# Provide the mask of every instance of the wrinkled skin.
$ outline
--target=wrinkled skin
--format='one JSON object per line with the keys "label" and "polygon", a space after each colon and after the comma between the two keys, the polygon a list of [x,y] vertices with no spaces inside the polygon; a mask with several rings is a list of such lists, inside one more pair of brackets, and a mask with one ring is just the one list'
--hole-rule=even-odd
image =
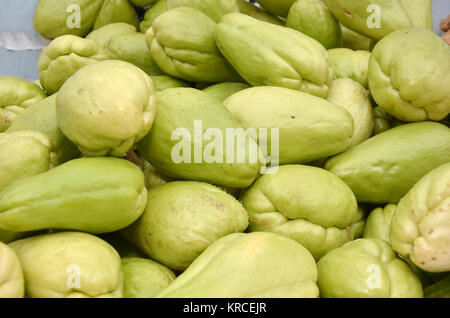
{"label": "wrinkled skin", "polygon": [[0,133],[8,129],[15,120],[30,106],[43,100],[46,96],[43,90],[37,85],[18,77],[10,76],[0,76]]}
{"label": "wrinkled skin", "polygon": [[109,244],[97,237],[89,234],[78,232],[61,232],[52,234],[44,234],[13,242],[9,245],[17,254],[21,262],[25,278],[25,286],[27,295],[32,298],[121,298],[123,293],[123,275],[121,271],[121,261],[119,255]]}
{"label": "wrinkled skin", "polygon": [[133,145],[144,137],[151,128],[156,110],[156,97],[151,79],[139,68],[129,63],[115,60],[108,60],[86,66],[69,79],[63,86],[57,96],[57,118],[59,127],[70,140],[77,145],[81,152],[87,156],[121,156],[131,149]]}
{"label": "wrinkled skin", "polygon": [[138,221],[122,231],[123,236],[136,245],[150,257],[174,270],[184,271],[211,243],[228,234],[243,231],[248,227],[248,213],[235,198],[221,190],[209,184],[197,182],[171,182],[151,189],[148,194],[148,204],[144,213]]}
{"label": "wrinkled skin", "polygon": [[145,33],[152,25],[155,19],[163,13],[167,11],[168,11],[167,4],[167,0],[159,0],[151,6],[146,12],[143,19],[140,24],[140,32]]}
{"label": "wrinkled skin", "polygon": [[374,125],[374,118],[373,109],[369,97],[369,92],[362,86],[358,83],[348,78],[341,78],[332,82],[327,100],[334,104],[342,107],[349,111],[352,116],[354,124],[354,132],[350,147],[360,144],[367,139],[372,136]]}
{"label": "wrinkled skin", "polygon": [[136,28],[129,24],[121,22],[109,24],[91,32],[86,36],[86,38],[94,41],[104,48],[106,48],[109,42],[113,37],[118,36],[130,34],[136,32]]}
{"label": "wrinkled skin", "polygon": [[414,185],[422,177],[430,171],[445,163],[450,161],[450,129],[442,124],[431,122],[421,122],[402,125],[388,130],[373,137],[339,155],[332,158],[327,161],[325,168],[338,176],[351,188],[359,202],[364,202],[381,204],[390,203],[396,204]]}
{"label": "wrinkled skin", "polygon": [[318,271],[318,283],[320,290],[321,297],[328,298],[421,298],[423,295],[421,283],[406,263],[398,258],[387,242],[376,239],[360,239],[348,243],[342,247],[332,250],[319,261],[317,265]]}
{"label": "wrinkled skin", "polygon": [[219,23],[224,15],[234,12],[239,12],[239,8],[235,0],[167,0],[167,7],[169,10],[180,7],[190,7],[204,13],[216,23]]}
{"label": "wrinkled skin", "polygon": [[317,41],[295,30],[263,22],[239,13],[233,13],[225,16],[216,28],[216,39],[217,45],[221,52],[245,80],[253,86],[278,86],[303,91],[310,94],[325,98],[328,94],[328,86],[334,77],[333,72],[328,63],[328,54],[325,48]]}
{"label": "wrinkled skin", "polygon": [[388,204],[383,208],[377,208],[372,211],[368,216],[364,230],[363,238],[370,238],[383,240],[390,244],[390,230],[392,218],[396,209],[396,205],[392,204]]}
{"label": "wrinkled skin", "polygon": [[54,94],[60,89],[64,82],[84,66],[103,60],[107,60],[111,57],[105,52],[103,48],[94,41],[71,35],[65,35],[57,38],[50,43],[47,47],[43,49],[38,62],[39,78],[42,85],[48,94]]}
{"label": "wrinkled skin", "polygon": [[392,219],[390,237],[393,249],[401,255],[410,259],[415,265],[424,270],[430,272],[443,272],[450,271],[450,167],[450,163],[446,163],[430,172],[418,181],[414,186],[400,201]]}
{"label": "wrinkled skin", "polygon": [[6,132],[24,131],[24,130],[40,132],[48,136],[51,140],[53,146],[53,150],[56,154],[56,159],[55,165],[61,164],[75,158],[79,155],[79,150],[62,132],[58,126],[56,112],[56,101],[57,93],[35,104],[26,109],[14,122],[7,130]]}
{"label": "wrinkled skin", "polygon": [[274,232],[292,238],[304,246],[318,260],[329,251],[342,245],[362,235],[364,224],[362,212],[358,210],[356,199],[350,189],[338,178],[325,170],[319,168],[299,165],[286,165],[278,168],[277,172],[261,176],[253,185],[239,197],[249,214],[250,222],[249,231]]}
{"label": "wrinkled skin", "polygon": [[56,158],[51,141],[48,136],[39,132],[29,131],[16,131],[18,132],[0,133],[0,192],[8,186],[18,180],[34,176],[47,171],[55,165]]}
{"label": "wrinkled skin", "polygon": [[240,80],[239,76],[228,63],[220,53],[216,46],[214,39],[214,33],[216,26],[215,22],[202,12],[189,7],[180,7],[167,11],[158,17],[147,31],[146,36],[147,44],[150,49],[153,58],[157,65],[166,73],[174,77],[189,81],[198,82],[213,82],[236,81]]}
{"label": "wrinkled skin", "polygon": [[352,79],[357,82],[363,86],[367,89],[368,87],[368,70],[369,66],[370,52],[362,50],[355,51],[350,49],[344,48],[336,48],[328,51],[329,57],[329,62],[334,71],[336,78],[343,78],[347,77]]}
{"label": "wrinkled skin", "polygon": [[24,277],[21,265],[19,259],[13,249],[8,246],[0,241],[0,298],[23,298],[24,296],[25,285],[24,282]]}
{"label": "wrinkled skin", "polygon": [[320,295],[316,284],[317,278],[317,271],[314,259],[306,249],[293,240],[277,234],[260,232],[251,234],[238,233],[227,235],[212,244],[179,276],[165,289],[155,297],[160,298],[203,298],[207,297],[218,298],[315,298]]}
{"label": "wrinkled skin", "polygon": [[398,119],[409,122],[429,120],[443,120],[450,112],[450,77],[450,48],[442,39],[431,31],[421,28],[412,28],[395,31],[377,43],[372,52],[369,63],[369,85],[372,96],[379,106]]}
{"label": "wrinkled skin", "polygon": [[17,181],[8,187],[0,193],[0,229],[18,232],[53,228],[58,229],[67,229],[95,233],[104,233],[116,231],[125,227],[136,221],[143,212],[147,201],[147,192],[145,188],[143,173],[137,166],[123,159],[111,158],[81,158],[72,160],[45,173]]}
{"label": "wrinkled skin", "polygon": [[139,23],[139,19],[135,10],[128,0],[104,0],[103,4],[99,12],[94,24],[93,29],[97,29],[101,27],[112,23],[121,22],[127,23],[136,27],[138,27]]}

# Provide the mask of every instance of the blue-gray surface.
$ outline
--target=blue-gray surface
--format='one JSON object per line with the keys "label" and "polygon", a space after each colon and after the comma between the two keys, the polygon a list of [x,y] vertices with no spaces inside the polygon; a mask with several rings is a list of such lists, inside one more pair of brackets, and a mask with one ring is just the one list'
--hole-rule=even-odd
{"label": "blue-gray surface", "polygon": [[[33,16],[37,0],[0,0],[0,75],[13,75],[22,77],[29,80],[34,80],[38,78],[37,66],[40,50],[36,49],[18,50],[21,48],[9,45],[10,49],[8,50],[4,48],[5,44],[5,37],[9,37],[9,42],[11,42],[11,35],[16,36],[20,36],[22,30],[26,35],[27,39],[33,40],[33,44],[42,44],[33,28]],[[450,13],[450,0],[433,0],[433,12],[435,27],[435,31],[440,34],[443,34],[439,29],[439,22]],[[29,42],[28,47],[32,47]]]}

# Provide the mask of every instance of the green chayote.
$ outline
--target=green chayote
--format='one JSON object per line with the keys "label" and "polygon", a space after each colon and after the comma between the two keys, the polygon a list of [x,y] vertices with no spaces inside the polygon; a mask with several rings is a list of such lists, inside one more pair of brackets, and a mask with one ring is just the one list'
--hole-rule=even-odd
{"label": "green chayote", "polygon": [[24,277],[21,265],[19,259],[13,249],[8,246],[0,241],[0,298],[20,298],[24,297],[25,285],[24,281]]}
{"label": "green chayote", "polygon": [[103,0],[103,4],[98,14],[93,27],[94,30],[106,25],[113,23],[120,22],[124,22],[134,26],[138,27],[139,23],[139,19],[137,14],[134,8],[128,0]]}
{"label": "green chayote", "polygon": [[343,78],[347,77],[352,79],[357,82],[363,86],[367,89],[368,87],[368,72],[370,55],[369,51],[360,50],[354,51],[350,49],[344,48],[336,48],[328,51],[329,57],[329,62],[334,71],[336,78]]}
{"label": "green chayote", "polygon": [[363,238],[371,238],[383,240],[390,243],[390,230],[392,218],[396,209],[396,205],[392,204],[388,204],[383,208],[377,208],[370,212],[369,216],[368,216],[364,230]]}
{"label": "green chayote", "polygon": [[207,88],[203,89],[204,92],[214,97],[220,101],[223,102],[230,96],[237,92],[251,87],[247,85],[247,84],[235,82],[224,82],[222,83],[221,83],[209,86]]}

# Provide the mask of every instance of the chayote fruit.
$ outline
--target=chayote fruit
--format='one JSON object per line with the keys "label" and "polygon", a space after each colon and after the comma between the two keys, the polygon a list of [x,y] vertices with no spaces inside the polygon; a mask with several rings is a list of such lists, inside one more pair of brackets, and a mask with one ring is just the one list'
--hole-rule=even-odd
{"label": "chayote fruit", "polygon": [[232,95],[237,92],[251,87],[247,85],[247,84],[235,82],[223,82],[225,83],[221,83],[209,86],[207,88],[203,89],[203,91],[211,96],[215,97],[218,100],[223,103],[226,99]]}
{"label": "chayote fruit", "polygon": [[155,114],[156,100],[154,89],[150,77],[137,67],[129,63],[115,60],[108,60],[89,65],[81,69],[64,84],[57,96],[57,118],[60,129],[72,142],[76,144],[82,153],[87,156],[102,156],[106,155],[121,156],[131,149],[134,144],[145,136],[151,128]]}
{"label": "chayote fruit", "polygon": [[423,176],[400,201],[392,218],[390,230],[390,238],[393,249],[401,255],[408,258],[416,265],[423,270],[430,272],[443,272],[450,271],[450,164],[448,159],[447,162]]}
{"label": "chayote fruit", "polygon": [[196,82],[219,82],[240,80],[239,76],[228,63],[220,53],[216,46],[214,39],[214,32],[217,24],[202,12],[189,7],[182,7],[170,10],[160,15],[154,22],[151,27],[146,33],[147,44],[151,51],[152,57],[159,67],[165,72],[170,75],[184,80]]}
{"label": "chayote fruit", "polygon": [[152,25],[155,19],[163,13],[167,11],[168,11],[167,4],[167,0],[159,0],[151,6],[146,12],[143,19],[140,24],[139,28],[142,33],[146,33],[146,32]]}
{"label": "chayote fruit", "polygon": [[278,168],[275,173],[261,176],[253,185],[240,196],[240,200],[248,212],[250,221],[249,231],[274,232],[289,237],[299,242],[313,255],[315,259],[319,259],[329,251],[342,245],[362,235],[364,224],[362,211],[358,210],[357,203],[354,195],[344,182],[326,170],[314,167],[297,165],[286,165]]}
{"label": "chayote fruit", "polygon": [[448,44],[431,31],[423,28],[411,28],[395,31],[377,43],[371,54],[369,65],[369,85],[372,96],[379,106],[392,115],[401,120],[406,121],[442,120],[450,113],[450,50]]}
{"label": "chayote fruit", "polygon": [[97,16],[105,0],[38,0],[37,6],[34,15],[34,29],[44,37],[48,39],[54,39],[60,36],[69,34],[83,37],[89,33],[93,26],[97,18]]}
{"label": "chayote fruit", "polygon": [[293,240],[277,234],[260,232],[247,234],[241,233],[230,234],[218,240],[211,245],[179,276],[166,288],[155,297],[160,298],[204,298],[208,297],[217,298],[315,298],[320,295],[316,284],[317,272],[315,261],[309,252],[302,246]]}
{"label": "chayote fruit", "polygon": [[327,161],[325,168],[338,176],[351,188],[359,202],[366,202],[383,204],[388,203],[396,204],[413,186],[418,180],[430,171],[445,163],[450,161],[450,129],[442,124],[431,122],[421,122],[402,125],[394,128],[370,138],[362,143]]}
{"label": "chayote fruit", "polygon": [[136,28],[129,24],[121,22],[109,24],[98,29],[94,30],[87,35],[86,38],[94,41],[104,48],[106,48],[109,42],[113,37],[123,35],[131,34],[136,32]]}
{"label": "chayote fruit", "polygon": [[328,51],[329,57],[329,65],[333,68],[336,78],[350,78],[357,82],[363,86],[367,89],[368,87],[368,70],[369,66],[370,52],[361,50],[354,51],[350,49],[344,48],[336,48]]}
{"label": "chayote fruit", "polygon": [[97,29],[109,24],[118,22],[122,22],[127,23],[136,27],[136,29],[139,25],[139,18],[133,6],[129,2],[128,0],[104,0],[103,4],[99,12],[94,24],[93,29]]}
{"label": "chayote fruit", "polygon": [[371,47],[374,41],[346,27],[342,24],[340,24],[342,36],[343,44],[343,48],[346,48],[354,50],[370,50]]}
{"label": "chayote fruit", "polygon": [[0,298],[23,298],[25,288],[24,277],[21,265],[19,259],[13,249],[8,246],[0,241]]}
{"label": "chayote fruit", "polygon": [[49,137],[53,146],[53,150],[56,154],[56,162],[53,164],[61,164],[78,156],[79,152],[77,147],[69,140],[65,136],[59,128],[57,123],[56,108],[56,101],[57,93],[37,103],[34,104],[27,108],[14,122],[7,130],[6,132],[26,131],[34,131],[42,133]]}
{"label": "chayote fruit", "polygon": [[412,27],[419,27],[424,28],[432,26],[431,4],[431,0],[325,0],[329,8],[337,20],[347,27],[361,34],[378,41],[389,34],[397,30]]}
{"label": "chayote fruit", "polygon": [[51,141],[48,136],[39,132],[29,131],[12,132],[0,133],[0,192],[8,186],[18,180],[34,176],[47,171],[55,164],[56,158]]}
{"label": "chayote fruit", "polygon": [[367,218],[363,234],[363,238],[370,238],[383,240],[390,243],[390,229],[392,218],[396,209],[396,205],[392,204],[388,204],[383,208],[377,208],[372,211]]}
{"label": "chayote fruit", "polygon": [[159,0],[130,0],[130,1],[134,6],[139,7],[145,7],[149,5],[153,4]]}
{"label": "chayote fruit", "polygon": [[64,82],[84,66],[100,61],[109,59],[110,57],[99,44],[91,40],[71,35],[65,35],[57,38],[51,42],[48,46],[43,49],[38,62],[38,69],[40,82],[48,94],[53,94],[59,91]]}
{"label": "chayote fruit", "polygon": [[97,237],[86,233],[76,232],[61,232],[50,234],[44,234],[13,242],[9,246],[13,248],[19,257],[25,277],[26,294],[32,298],[121,298],[123,293],[123,275],[121,271],[121,261],[119,255],[108,243]]}
{"label": "chayote fruit", "polygon": [[14,232],[3,230],[0,229],[0,242],[6,243],[7,244],[18,239],[22,238],[28,234],[30,232]]}
{"label": "chayote fruit", "polygon": [[295,30],[272,24],[263,22],[239,13],[233,13],[224,17],[216,29],[216,42],[221,52],[247,82],[254,86],[279,86],[303,91],[315,95],[326,98],[328,91],[328,86],[334,77],[333,72],[328,63],[328,54],[325,48],[317,41]]}
{"label": "chayote fruit", "polygon": [[354,146],[359,144],[372,136],[374,125],[374,118],[373,109],[369,97],[369,93],[363,86],[349,78],[341,78],[332,82],[329,91],[328,101],[334,104],[342,107],[349,111],[353,118],[354,126],[354,131],[350,146]]}
{"label": "chayote fruit", "polygon": [[318,273],[318,283],[321,297],[326,298],[421,298],[423,295],[421,283],[406,263],[398,258],[387,242],[377,239],[371,239],[367,238],[350,242],[343,246],[331,251],[326,255],[317,263]]}
{"label": "chayote fruit", "polygon": [[[170,178],[210,182],[214,184],[227,187],[242,188],[250,186],[257,176],[261,167],[259,147],[239,125],[232,115],[218,100],[199,90],[191,88],[170,88],[158,93],[157,110],[153,127],[149,133],[137,146],[142,156],[164,175]],[[233,148],[237,151],[229,151]]]}
{"label": "chayote fruit", "polygon": [[143,173],[137,166],[123,159],[111,158],[80,158],[68,162],[42,174],[17,181],[8,187],[0,193],[0,229],[17,232],[51,228],[77,230],[94,233],[102,233],[111,232],[124,228],[132,223],[143,213],[147,200],[147,192],[145,188]]}
{"label": "chayote fruit", "polygon": [[156,262],[149,259],[134,257],[128,257],[126,258],[122,258],[122,270],[124,274],[124,287],[123,298],[152,298],[170,284],[176,277],[174,273],[168,268]]}
{"label": "chayote fruit", "polygon": [[189,7],[197,10],[202,12],[206,15],[216,23],[219,23],[224,15],[235,12],[239,12],[239,7],[236,0],[167,0],[167,7],[169,10],[174,9],[180,7]]}
{"label": "chayote fruit", "polygon": [[321,0],[298,0],[291,6],[286,22],[286,26],[303,33],[320,42],[326,49],[330,49],[342,46],[341,28],[338,21],[333,16],[325,3]]}
{"label": "chayote fruit", "polygon": [[[267,86],[262,86],[243,90],[229,97],[224,104],[244,129],[267,129],[268,148],[272,157],[278,156],[280,164],[295,163],[307,163],[345,151],[350,146],[354,129],[352,117],[349,112],[341,107],[336,106],[321,98],[286,88]],[[266,137],[260,131],[256,139],[261,145]],[[278,133],[278,138],[271,136]],[[272,153],[272,150],[279,153]]]}
{"label": "chayote fruit", "polygon": [[235,198],[220,189],[205,183],[180,181],[182,182],[172,182],[150,189],[148,195],[148,203],[145,211],[141,218],[130,226],[122,231],[123,236],[134,244],[151,258],[165,265],[174,270],[185,270],[207,247],[220,238],[230,233],[243,232],[248,226],[248,213]]}
{"label": "chayote fruit", "polygon": [[8,129],[13,122],[30,106],[44,99],[46,96],[42,89],[37,85],[18,77],[10,76],[0,76],[0,133]]}
{"label": "chayote fruit", "polygon": [[167,75],[161,75],[157,76],[151,76],[155,91],[159,92],[164,90],[168,88],[187,87],[190,87],[190,84],[181,80],[172,77]]}
{"label": "chayote fruit", "polygon": [[438,282],[424,289],[424,297],[427,298],[450,298],[450,274]]}
{"label": "chayote fruit", "polygon": [[297,0],[258,0],[257,2],[265,9],[272,14],[276,16],[286,17],[288,14],[291,7],[296,1]]}

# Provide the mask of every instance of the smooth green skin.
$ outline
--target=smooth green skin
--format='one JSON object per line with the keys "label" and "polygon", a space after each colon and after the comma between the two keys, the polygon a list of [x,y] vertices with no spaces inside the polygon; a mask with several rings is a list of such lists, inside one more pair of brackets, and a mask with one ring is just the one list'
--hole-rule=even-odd
{"label": "smooth green skin", "polygon": [[308,35],[321,43],[326,49],[330,49],[342,46],[341,28],[338,21],[333,16],[325,3],[321,0],[298,0],[291,6],[286,22],[286,26]]}
{"label": "smooth green skin", "polygon": [[275,16],[287,17],[286,16],[288,15],[290,7],[297,1],[295,0],[258,0],[257,2],[266,10]]}
{"label": "smooth green skin", "polygon": [[158,1],[159,0],[129,0],[134,6],[141,7],[145,7]]}
{"label": "smooth green skin", "polygon": [[422,287],[420,282],[406,263],[398,258],[387,242],[376,239],[359,239],[331,251],[326,255],[317,263],[318,273],[318,282],[321,298],[419,298],[423,297]]}
{"label": "smooth green skin", "polygon": [[309,252],[302,246],[293,240],[277,234],[264,232],[248,233],[250,234],[238,233],[227,235],[212,244],[179,276],[165,289],[155,297],[158,298],[318,298],[319,292],[316,284],[317,278],[317,271],[315,261]]}
{"label": "smooth green skin", "polygon": [[18,180],[34,176],[47,171],[54,166],[56,158],[50,138],[46,135],[39,132],[31,131],[18,131],[14,132],[0,133],[0,192],[8,186]]}
{"label": "smooth green skin", "polygon": [[372,211],[367,218],[364,230],[363,238],[367,238],[378,239],[383,240],[390,244],[390,229],[392,218],[396,208],[396,205],[392,204],[388,204],[383,208],[377,208]]}
{"label": "smooth green skin", "polygon": [[167,75],[161,75],[157,76],[151,76],[152,81],[156,92],[162,91],[168,88],[186,87],[190,87],[190,84],[181,80],[172,77]]}
{"label": "smooth green skin", "polygon": [[[61,232],[57,233],[40,235],[10,243],[9,245],[17,254],[21,262],[25,278],[26,294],[32,298],[121,298],[123,293],[123,276],[120,257],[113,247],[98,237],[86,233],[76,232]],[[73,265],[78,266],[80,277],[80,288],[76,287],[76,279],[77,273]]]}
{"label": "smooth green skin", "polygon": [[30,106],[44,99],[46,95],[42,89],[38,85],[15,76],[0,76],[0,133],[8,129],[15,120]]}
{"label": "smooth green skin", "polygon": [[159,75],[163,75],[164,73],[153,60],[151,53],[147,45],[145,35],[138,32],[128,34],[112,36],[106,47],[107,51],[113,59],[122,60],[128,62],[137,66],[150,76]]}
{"label": "smooth green skin", "polygon": [[237,5],[239,9],[239,12],[250,16],[261,21],[267,22],[278,25],[283,26],[285,25],[285,23],[276,17],[263,10],[256,6],[251,3],[250,3],[245,0],[236,0]]}
{"label": "smooth green skin", "polygon": [[239,7],[236,0],[167,0],[167,7],[169,10],[180,7],[189,7],[195,9],[204,13],[205,14],[216,23],[218,23],[221,21],[222,17],[229,13],[239,12]]}
{"label": "smooth green skin", "polygon": [[374,41],[369,38],[365,37],[365,36],[353,31],[353,30],[349,29],[342,24],[340,24],[343,43],[343,47],[346,48],[354,50],[368,50],[370,49],[373,42]]}
{"label": "smooth green skin", "polygon": [[23,298],[24,296],[25,288],[24,277],[21,265],[19,259],[13,249],[8,246],[0,241],[0,298]]}
{"label": "smooth green skin", "polygon": [[329,62],[334,71],[336,78],[350,78],[362,85],[364,88],[368,89],[368,72],[370,55],[370,51],[359,50],[355,51],[350,49],[344,48],[336,48],[328,51],[329,57]]}
{"label": "smooth green skin", "polygon": [[301,244],[318,260],[329,251],[338,247],[362,235],[364,224],[362,212],[358,210],[356,199],[350,189],[338,178],[324,169],[314,167],[297,165],[287,165],[279,167],[275,173],[261,176],[253,185],[240,196],[240,200],[249,214],[250,222],[249,231],[254,232],[274,232],[292,238]]}
{"label": "smooth green skin", "polygon": [[338,176],[351,188],[359,202],[363,202],[383,204],[388,203],[396,204],[413,186],[421,178],[430,171],[443,164],[450,161],[450,129],[441,124],[432,122],[424,122],[401,125],[379,134],[348,150],[344,153],[336,156],[327,161],[325,168]]}
{"label": "smooth green skin", "polygon": [[450,271],[450,164],[448,159],[446,163],[431,171],[419,180],[405,196],[401,199],[393,216],[390,229],[391,233],[390,237],[392,246],[394,250],[404,257],[408,258],[417,266],[423,270],[430,272],[443,272]]}
{"label": "smooth green skin", "polygon": [[248,213],[235,198],[218,188],[206,183],[182,181],[180,182],[172,182],[150,189],[148,193],[148,203],[144,213],[138,220],[129,227],[121,231],[125,238],[134,244],[147,255],[151,258],[174,270],[183,271],[210,245],[218,239],[231,233],[242,232],[248,227]]}
{"label": "smooth green skin", "polygon": [[[97,16],[103,4],[104,0],[38,0],[37,6],[34,15],[34,29],[45,38],[50,39],[54,39],[60,36],[69,34],[83,37],[90,32],[97,18]],[[70,24],[66,22],[74,22],[73,16],[78,12],[72,11],[67,12],[71,5],[78,5],[81,10],[79,13],[81,19],[80,24],[80,28],[69,28]]]}
{"label": "smooth green skin", "polygon": [[94,24],[93,29],[95,30],[109,24],[119,22],[124,22],[134,26],[137,28],[140,22],[137,14],[133,6],[128,0],[104,0],[103,4],[99,12]]}
{"label": "smooth green skin", "polygon": [[[251,150],[257,147],[253,140],[245,135],[245,148],[240,147],[234,154],[234,158],[230,158],[234,163],[227,163],[225,145],[232,142],[226,135],[226,128],[238,129],[240,127],[232,115],[218,100],[199,90],[191,88],[170,88],[158,93],[157,110],[153,127],[149,133],[138,145],[139,153],[160,172],[170,178],[209,182],[221,186],[237,188],[244,188],[250,186],[258,175],[261,166],[261,162],[251,163]],[[224,150],[216,154],[218,161],[210,163],[204,160],[200,163],[195,163],[194,156],[194,120],[201,120],[204,132],[209,128],[219,129],[223,137]],[[183,136],[176,140],[172,140],[172,134],[178,128],[183,128],[190,132],[191,158],[190,162],[183,162],[176,164],[172,159],[172,152],[176,150],[175,146],[184,141],[188,142],[188,136]],[[207,148],[213,141],[202,140],[202,154],[210,154]],[[238,163],[237,153],[245,153],[244,163]],[[185,155],[181,149],[177,154]],[[239,144],[235,143],[235,148]]]}
{"label": "smooth green skin", "polygon": [[271,128],[279,129],[279,159],[281,164],[296,163],[307,163],[345,151],[350,146],[354,129],[352,117],[348,111],[323,99],[290,89],[270,86],[245,89],[229,97],[224,103],[225,107],[230,111],[243,128],[254,128],[258,132],[258,128],[267,128],[268,141],[267,150],[270,151],[272,147],[271,134]]}
{"label": "smooth green skin", "polygon": [[146,188],[149,189],[165,184],[173,180],[163,175],[156,170],[153,166],[149,165],[144,169],[145,182]]}
{"label": "smooth green skin", "polygon": [[225,16],[216,28],[216,42],[221,52],[245,80],[253,86],[277,86],[299,90],[321,97],[327,98],[328,86],[334,78],[334,74],[328,63],[328,54],[325,48],[317,41],[299,32],[292,29],[260,21],[240,13],[233,13]]}
{"label": "smooth green skin", "polygon": [[131,149],[135,143],[142,139],[151,129],[156,110],[156,95],[150,77],[139,68],[127,62],[115,60],[108,60],[89,65],[80,70],[65,83],[57,95],[56,105],[58,125],[63,133],[75,144],[85,156],[121,156]]}
{"label": "smooth green skin", "polygon": [[155,19],[163,13],[167,11],[168,11],[167,4],[167,0],[159,0],[151,6],[146,12],[143,19],[140,24],[140,30],[142,33],[146,33],[146,32],[152,25]]}
{"label": "smooth green skin", "polygon": [[143,173],[137,166],[126,160],[114,158],[80,158],[68,162],[42,174],[17,181],[8,187],[0,193],[0,229],[17,232],[51,228],[77,230],[94,233],[104,233],[111,232],[124,228],[134,222],[143,213],[147,200],[147,192],[145,188]]}
{"label": "smooth green skin", "polygon": [[168,268],[156,262],[149,259],[133,257],[129,257],[125,258],[122,258],[122,270],[124,274],[124,289],[123,298],[152,298],[170,284],[176,277],[174,273]]}
{"label": "smooth green skin", "polygon": [[79,154],[78,148],[69,140],[65,136],[59,128],[57,123],[56,112],[56,93],[31,106],[24,111],[19,118],[16,119],[12,125],[8,128],[6,132],[27,131],[34,131],[42,133],[49,137],[53,146],[53,150],[56,154],[56,164],[61,164],[78,156]]}
{"label": "smooth green skin", "polygon": [[59,91],[64,82],[84,66],[111,58],[102,47],[94,41],[71,35],[65,35],[57,38],[51,42],[48,46],[43,49],[38,62],[39,79],[41,84],[49,95],[53,94]]}
{"label": "smooth green skin", "polygon": [[376,44],[372,52],[369,63],[369,86],[372,95],[377,104],[390,114],[399,119],[407,122],[430,120],[443,120],[450,112],[450,54],[450,49],[447,43],[432,31],[422,28],[411,28],[396,31],[387,36]]}
{"label": "smooth green skin", "polygon": [[180,7],[168,11],[162,14],[155,20],[150,29],[147,30],[146,35],[147,44],[151,51],[152,56],[157,65],[166,73],[172,76],[185,80],[195,82],[210,82],[239,81],[240,77],[227,62],[217,49],[214,38],[214,32],[217,25],[210,18],[200,11],[189,7]]}
{"label": "smooth green skin", "polygon": [[[377,41],[397,30],[412,27],[423,27],[428,28],[432,25],[431,4],[431,0],[325,0],[330,10],[338,21],[350,29]],[[368,22],[372,21],[373,11],[367,12],[369,5],[377,5],[380,9],[379,19],[381,28],[375,27],[371,28]]]}
{"label": "smooth green skin", "polygon": [[240,91],[251,87],[247,85],[247,84],[235,82],[223,82],[225,83],[221,83],[209,86],[207,88],[203,89],[204,92],[209,94],[209,95],[214,97],[218,100],[223,103],[227,98],[236,93]]}
{"label": "smooth green skin", "polygon": [[96,42],[104,48],[106,48],[111,38],[117,36],[131,34],[136,32],[136,28],[129,24],[122,22],[115,23],[109,24],[91,32],[85,37]]}
{"label": "smooth green skin", "polygon": [[353,119],[354,127],[353,137],[351,141],[350,147],[360,144],[367,139],[372,136],[374,125],[374,119],[373,108],[369,98],[369,92],[363,86],[349,78],[341,78],[341,79],[334,80],[330,86],[329,95],[327,99],[330,102],[346,109],[351,115]]}
{"label": "smooth green skin", "polygon": [[424,297],[427,298],[450,298],[450,275],[447,275],[445,278],[434,284],[424,289]]}

